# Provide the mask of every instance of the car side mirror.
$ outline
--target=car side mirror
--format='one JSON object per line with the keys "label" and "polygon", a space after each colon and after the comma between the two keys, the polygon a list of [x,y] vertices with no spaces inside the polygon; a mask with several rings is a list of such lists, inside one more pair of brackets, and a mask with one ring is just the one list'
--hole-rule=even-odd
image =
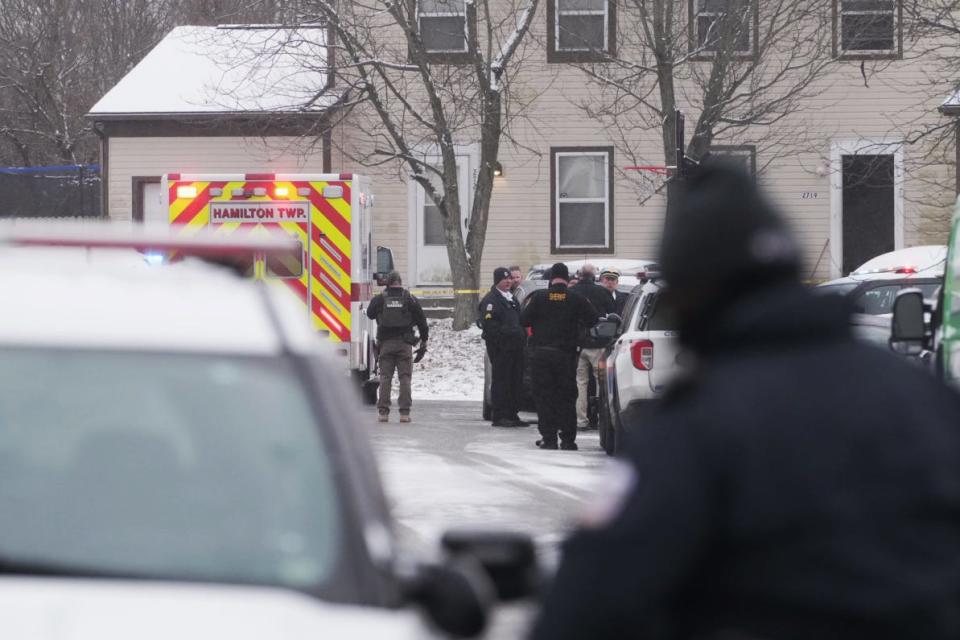
{"label": "car side mirror", "polygon": [[487,626],[489,610],[493,600],[493,588],[479,563],[469,558],[456,558],[442,564],[423,565],[416,568],[414,575],[404,581],[405,593],[410,600],[421,606],[427,617],[437,629],[450,636],[460,638],[472,638],[481,634]]}
{"label": "car side mirror", "polygon": [[915,356],[921,354],[924,349],[927,332],[924,317],[924,304],[922,292],[917,289],[907,289],[898,293],[894,303],[891,333],[889,344],[893,351],[902,355]]}
{"label": "car side mirror", "polygon": [[394,262],[392,250],[386,247],[377,246],[377,271],[372,275],[378,286],[385,286],[387,275],[394,270]]}
{"label": "car side mirror", "polygon": [[506,602],[527,598],[536,594],[540,590],[541,578],[534,542],[528,534],[515,532],[479,531],[460,530],[445,532],[440,543],[452,558],[470,558],[478,562],[492,583],[498,600]]}
{"label": "car side mirror", "polygon": [[605,318],[601,319],[594,327],[590,329],[590,336],[602,340],[611,340],[617,336],[620,323],[620,317],[615,314],[610,314]]}

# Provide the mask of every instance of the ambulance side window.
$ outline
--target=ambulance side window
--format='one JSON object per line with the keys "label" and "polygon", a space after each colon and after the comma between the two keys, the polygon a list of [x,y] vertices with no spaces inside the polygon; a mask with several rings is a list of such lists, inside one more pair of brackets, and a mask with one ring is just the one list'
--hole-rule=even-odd
{"label": "ambulance side window", "polygon": [[270,256],[266,257],[264,261],[266,277],[274,279],[285,279],[298,278],[302,277],[304,268],[304,257],[303,244],[300,242],[300,250],[296,256],[284,256],[280,257]]}

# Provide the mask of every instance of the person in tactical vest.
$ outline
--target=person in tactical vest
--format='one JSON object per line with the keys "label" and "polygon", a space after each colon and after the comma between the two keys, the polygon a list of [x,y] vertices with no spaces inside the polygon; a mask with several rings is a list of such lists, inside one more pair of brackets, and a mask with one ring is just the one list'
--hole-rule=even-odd
{"label": "person in tactical vest", "polygon": [[[421,360],[425,354],[429,330],[424,313],[417,299],[408,291],[403,288],[400,274],[394,270],[387,277],[385,290],[373,298],[366,312],[368,317],[377,321],[377,343],[380,380],[377,405],[380,422],[389,422],[393,376],[396,371],[399,381],[399,403],[400,422],[410,422],[411,399],[411,386],[413,363]],[[419,342],[416,360],[413,356],[413,347]],[[414,325],[418,328],[419,337],[415,336],[413,330]]]}
{"label": "person in tactical vest", "polygon": [[492,370],[491,394],[492,414],[492,427],[521,427],[530,424],[518,418],[523,372],[523,350],[526,340],[526,330],[520,325],[520,307],[510,290],[513,281],[509,269],[499,266],[493,273],[494,285],[480,303],[479,310],[484,339]]}

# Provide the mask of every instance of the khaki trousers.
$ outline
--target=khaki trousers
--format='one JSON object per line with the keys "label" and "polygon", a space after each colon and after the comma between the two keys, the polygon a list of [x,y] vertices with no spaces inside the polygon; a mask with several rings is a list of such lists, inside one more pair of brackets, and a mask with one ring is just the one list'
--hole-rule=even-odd
{"label": "khaki trousers", "polygon": [[588,427],[588,395],[589,373],[592,368],[596,376],[596,368],[604,349],[589,349],[583,348],[580,352],[577,363],[576,377],[578,392],[576,405],[577,415],[577,427]]}

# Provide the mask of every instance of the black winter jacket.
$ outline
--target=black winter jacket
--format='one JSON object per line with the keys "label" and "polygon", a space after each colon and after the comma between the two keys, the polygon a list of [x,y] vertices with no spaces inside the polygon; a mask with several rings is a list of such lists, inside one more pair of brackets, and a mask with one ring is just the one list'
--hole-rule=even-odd
{"label": "black winter jacket", "polygon": [[[614,302],[608,290],[592,280],[585,280],[569,288],[569,290],[586,298],[600,315],[606,315],[615,311]],[[589,330],[593,325],[581,326],[578,346],[585,348],[601,348],[605,346],[607,341],[590,337]]]}
{"label": "black winter jacket", "polygon": [[619,291],[615,292],[616,296],[614,299],[614,292],[607,291],[612,301],[613,307],[612,312],[617,314],[622,315],[626,302],[630,294]]}
{"label": "black winter jacket", "polygon": [[483,332],[482,337],[490,348],[507,351],[516,351],[522,349],[526,341],[526,330],[520,325],[520,307],[515,299],[508,301],[505,296],[493,286],[486,296],[480,302],[479,311]]}
{"label": "black winter jacket", "polygon": [[571,290],[564,284],[552,284],[545,290],[541,289],[533,292],[521,311],[521,323],[532,328],[532,344],[537,347],[547,347],[570,352],[576,351],[581,333],[581,327],[594,327],[599,317],[597,311],[587,299]]}
{"label": "black winter jacket", "polygon": [[798,288],[780,288],[742,301],[693,340],[703,365],[642,424],[625,425],[632,437],[623,475],[623,501],[593,515],[593,521],[566,543],[564,559],[532,636],[538,640],[637,638],[866,639],[920,638],[935,640],[960,637],[960,398],[920,368],[882,349],[852,340],[844,300],[831,296],[815,296]]}

